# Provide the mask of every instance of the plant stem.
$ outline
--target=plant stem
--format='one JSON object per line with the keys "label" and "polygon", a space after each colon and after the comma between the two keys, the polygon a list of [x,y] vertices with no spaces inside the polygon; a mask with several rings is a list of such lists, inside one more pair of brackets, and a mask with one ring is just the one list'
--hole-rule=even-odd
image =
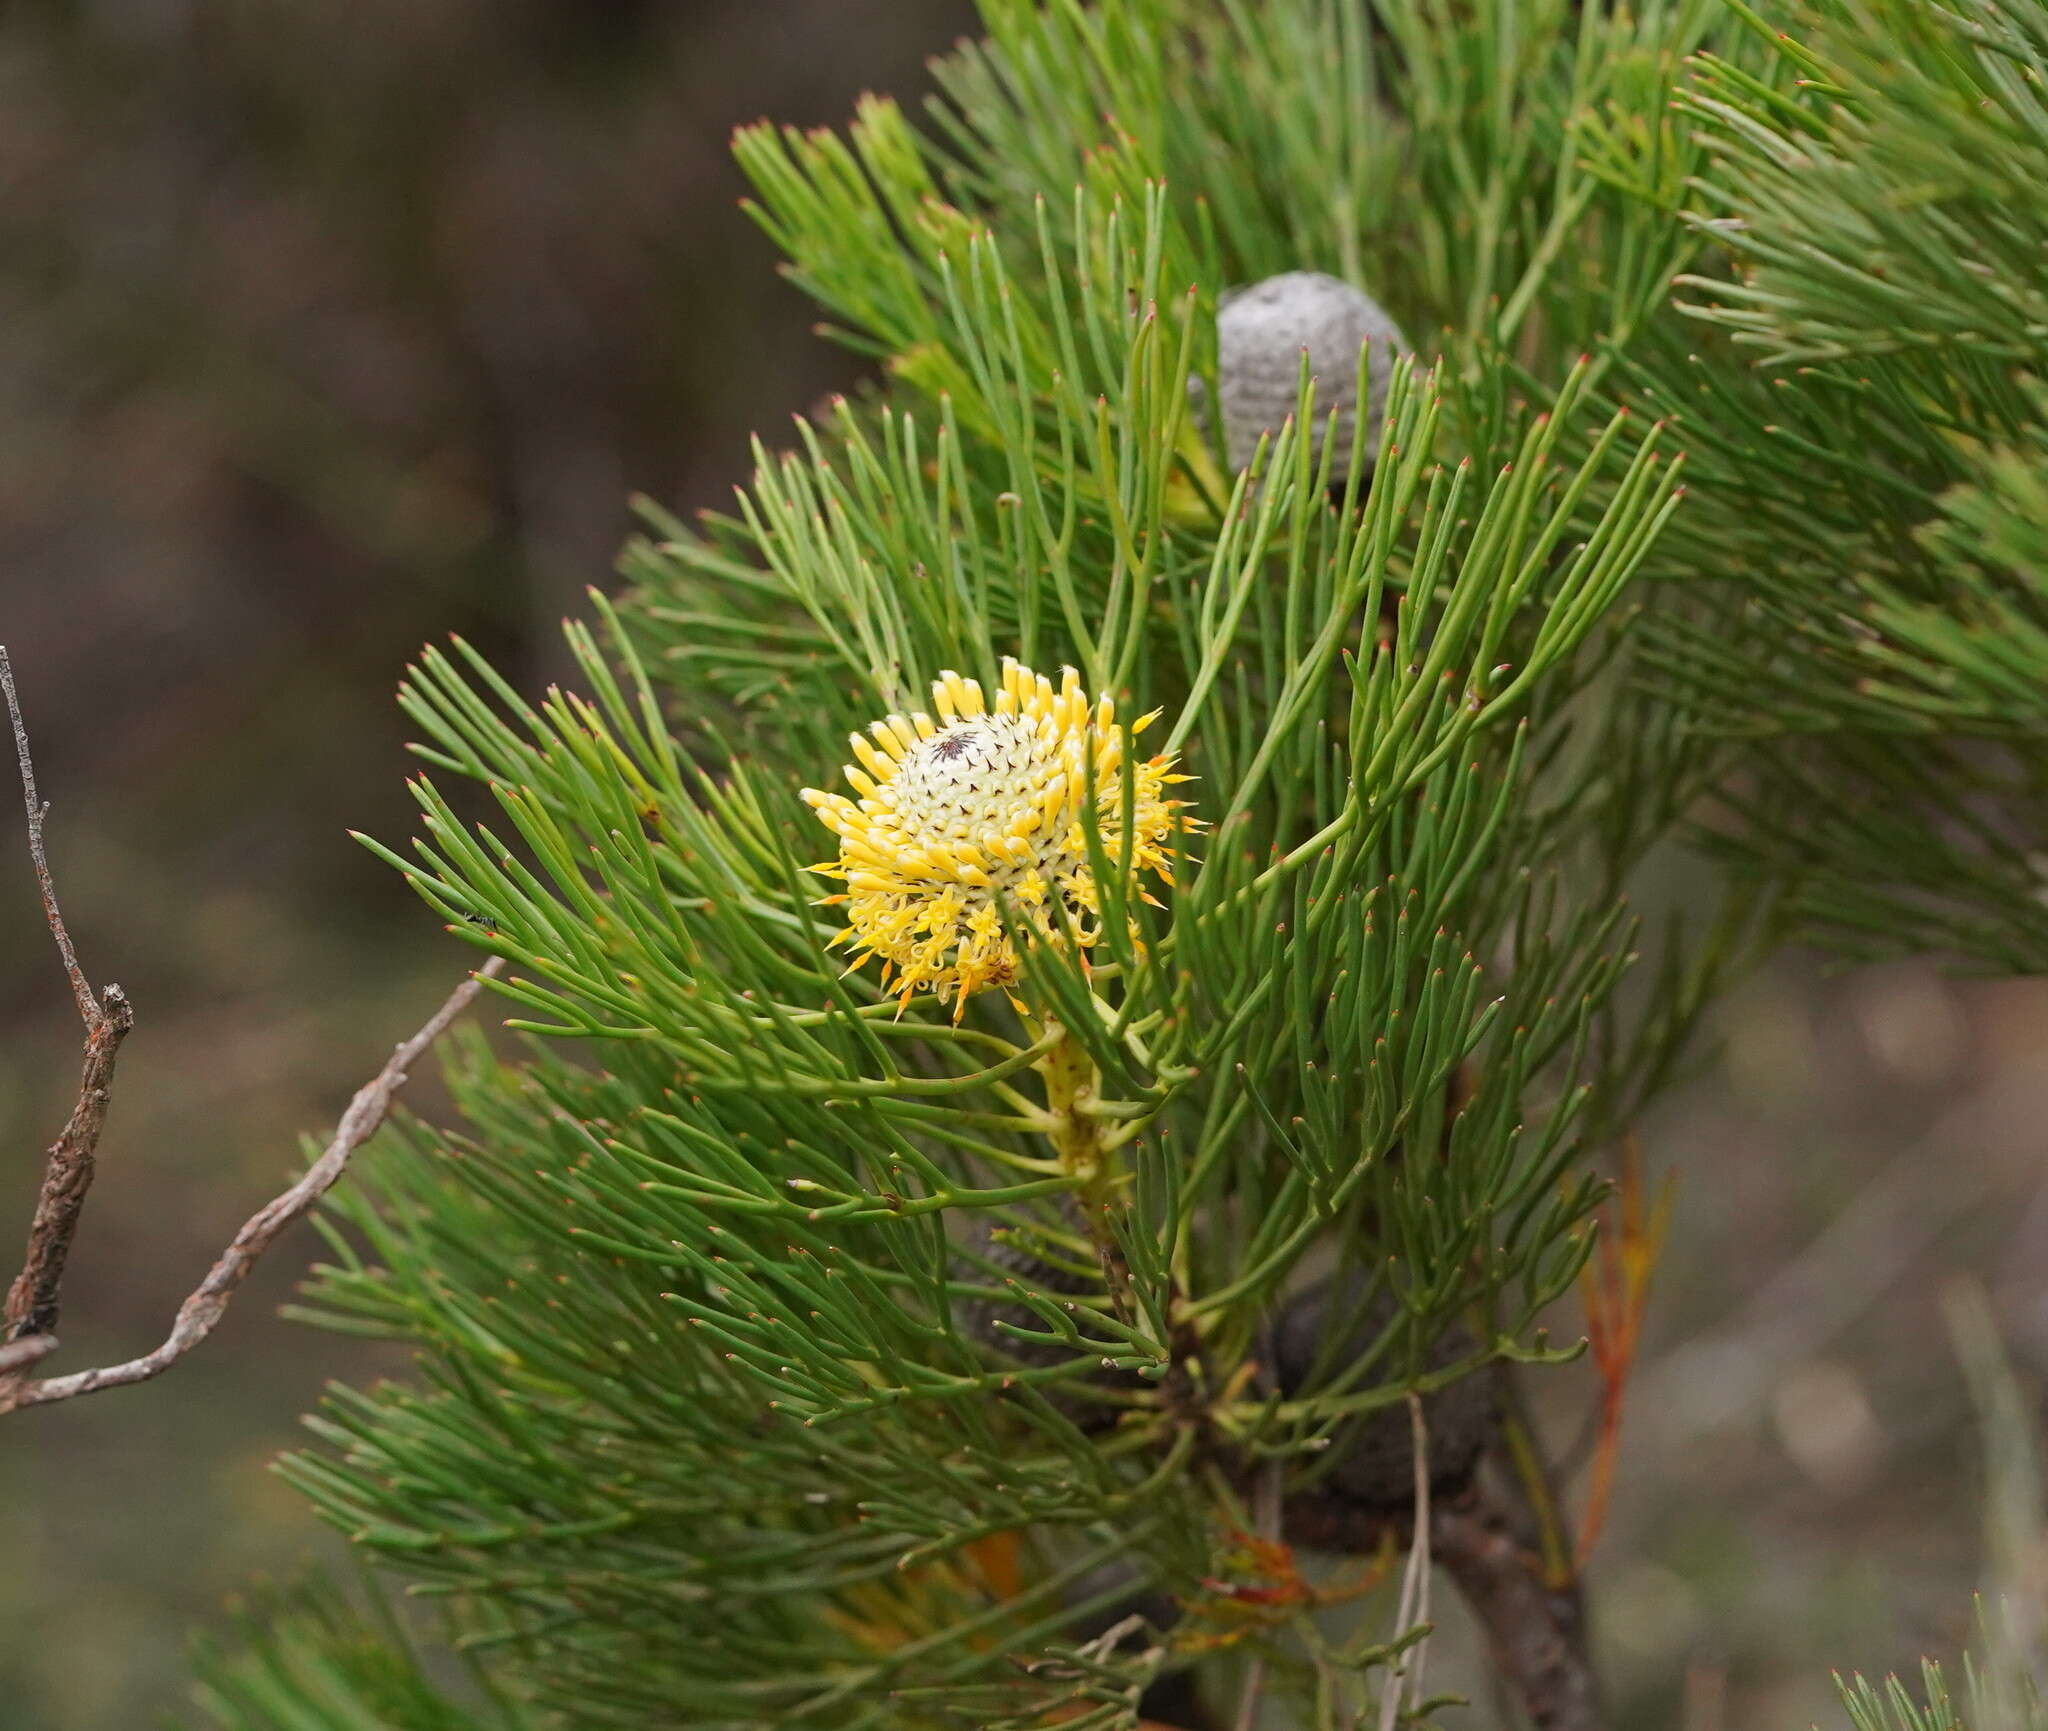
{"label": "plant stem", "polygon": [[1083,1045],[1048,1016],[1044,1033],[1055,1038],[1035,1066],[1044,1080],[1049,1125],[1046,1132],[1064,1172],[1076,1179],[1084,1222],[1099,1259],[1112,1309],[1119,1320],[1129,1324],[1136,1314],[1130,1299],[1128,1266],[1107,1225],[1106,1210],[1112,1204],[1111,1152],[1104,1140],[1102,1121],[1088,1110],[1100,1097],[1100,1072]]}
{"label": "plant stem", "polygon": [[1047,1112],[1051,1122],[1047,1132],[1064,1172],[1080,1181],[1091,1200],[1104,1172],[1106,1158],[1100,1121],[1085,1109],[1099,1097],[1099,1072],[1083,1046],[1049,1017],[1044,1032],[1058,1036],[1036,1066],[1045,1083]]}
{"label": "plant stem", "polygon": [[1516,1511],[1482,1482],[1470,1494],[1436,1510],[1431,1523],[1436,1560],[1445,1568],[1484,1629],[1495,1666],[1538,1731],[1604,1731],[1606,1717],[1588,1651],[1584,1606],[1576,1580],[1559,1587],[1546,1582],[1542,1559],[1525,1542]]}

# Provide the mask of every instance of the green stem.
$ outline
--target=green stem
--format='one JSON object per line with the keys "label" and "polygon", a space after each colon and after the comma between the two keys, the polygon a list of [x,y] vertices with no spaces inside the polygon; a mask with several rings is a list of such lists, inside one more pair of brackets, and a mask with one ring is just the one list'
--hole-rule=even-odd
{"label": "green stem", "polygon": [[1032,1049],[1044,1051],[1034,1066],[1043,1079],[1046,1092],[1047,1139],[1052,1143],[1062,1171],[1075,1180],[1085,1226],[1099,1259],[1112,1308],[1118,1320],[1130,1325],[1135,1314],[1130,1299],[1128,1266],[1107,1225],[1106,1210],[1114,1198],[1113,1153],[1100,1113],[1100,1072],[1084,1045],[1048,1016],[1043,1037]]}
{"label": "green stem", "polygon": [[1085,1048],[1049,1017],[1044,1028],[1047,1039],[1033,1044],[1045,1050],[1034,1066],[1043,1078],[1046,1091],[1047,1136],[1056,1151],[1062,1171],[1079,1181],[1084,1194],[1093,1202],[1101,1183],[1107,1162],[1102,1122],[1092,1109],[1100,1102],[1100,1073]]}

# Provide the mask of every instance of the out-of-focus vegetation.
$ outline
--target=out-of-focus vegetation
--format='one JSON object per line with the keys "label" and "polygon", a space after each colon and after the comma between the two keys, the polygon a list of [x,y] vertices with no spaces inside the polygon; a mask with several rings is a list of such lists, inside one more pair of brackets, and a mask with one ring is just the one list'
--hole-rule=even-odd
{"label": "out-of-focus vegetation", "polygon": [[1610,1668],[1637,1725],[1797,1727],[1841,1722],[1828,1671],[1917,1674],[1922,1654],[1952,1661],[1972,1635],[1971,1592],[1987,1562],[1982,1447],[1942,1304],[1959,1275],[1982,1278],[2021,1382],[2037,1397],[2048,1362],[2048,1184],[2043,1184],[2043,1126],[2048,1123],[2048,994],[2039,982],[1947,981],[1916,964],[1831,976],[1791,956],[1735,996],[1720,1015],[1721,1056],[1698,1082],[1671,1097],[1645,1136],[1681,1174],[1641,1366],[1630,1394],[1617,1505],[1593,1568]]}
{"label": "out-of-focus vegetation", "polygon": [[[95,977],[120,979],[140,1008],[66,1309],[64,1370],[143,1347],[239,1218],[467,960],[340,828],[402,834],[409,822],[391,684],[421,639],[460,629],[532,688],[555,669],[554,619],[610,564],[633,489],[685,506],[721,500],[753,427],[768,433],[851,367],[808,336],[805,304],[770,287],[770,254],[736,210],[726,132],[753,114],[835,121],[864,83],[906,91],[922,52],[968,22],[964,3],[655,4],[608,0],[404,0],[259,6],[244,0],[23,0],[0,21],[0,627],[22,670],[70,917]],[[2021,1371],[2048,1370],[2048,1199],[2039,1161],[2048,1113],[2048,993],[2039,984],[1953,985],[1915,966],[1825,980],[1791,960],[1748,987],[1722,1017],[1723,1054],[1647,1134],[1684,1176],[1625,1432],[1628,1464],[1593,1576],[1602,1638],[1632,1725],[1799,1726],[1833,1715],[1828,1666],[1880,1672],[1962,1644],[1980,1528],[1969,1411],[1938,1301],[1953,1270],[1980,1270]],[[375,1374],[375,1354],[269,1320],[296,1267],[281,1253],[213,1343],[163,1384],[12,1419],[0,1440],[0,1727],[56,1731],[139,1723],[183,1688],[182,1641],[232,1584],[322,1543],[306,1511],[263,1470],[326,1376]],[[0,843],[0,1232],[15,1233],[75,1075],[76,1034],[17,841]]]}

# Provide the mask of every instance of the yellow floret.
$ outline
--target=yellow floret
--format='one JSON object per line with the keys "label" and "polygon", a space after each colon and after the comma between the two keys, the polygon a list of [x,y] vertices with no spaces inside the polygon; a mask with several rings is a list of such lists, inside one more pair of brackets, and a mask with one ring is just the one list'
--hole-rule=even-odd
{"label": "yellow floret", "polygon": [[[1108,695],[1090,703],[1074,670],[1065,669],[1060,686],[1006,658],[1001,689],[991,709],[978,683],[948,671],[932,687],[936,717],[891,715],[850,740],[856,763],[843,769],[858,798],[806,788],[802,796],[840,840],[839,858],[812,869],[845,880],[848,928],[836,941],[856,948],[856,966],[877,956],[905,999],[923,989],[962,1006],[968,994],[1015,980],[1020,962],[998,910],[1002,897],[1029,916],[1043,918],[1055,893],[1061,898],[1084,948],[1100,937],[1099,903],[1083,820],[1084,803],[1093,800],[1101,846],[1113,866],[1171,877],[1170,836],[1195,826],[1164,789],[1181,780],[1164,754],[1134,764],[1129,831],[1125,832],[1123,765],[1127,738]],[[1156,717],[1148,714],[1128,727],[1133,738]]]}

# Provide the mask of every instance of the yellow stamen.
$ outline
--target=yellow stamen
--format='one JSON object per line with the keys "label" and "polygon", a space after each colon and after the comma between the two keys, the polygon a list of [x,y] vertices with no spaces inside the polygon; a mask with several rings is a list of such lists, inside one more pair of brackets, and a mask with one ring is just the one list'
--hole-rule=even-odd
{"label": "yellow stamen", "polygon": [[1101,937],[1099,900],[1081,815],[1092,798],[1102,849],[1114,867],[1170,877],[1170,835],[1197,826],[1163,790],[1178,777],[1163,754],[1135,764],[1127,835],[1122,768],[1126,733],[1107,694],[1091,702],[1074,669],[1063,669],[1059,685],[1007,658],[992,708],[978,683],[947,670],[931,688],[936,715],[888,716],[852,737],[847,779],[861,799],[805,789],[803,798],[841,841],[839,859],[813,869],[845,879],[848,941],[860,962],[877,957],[905,997],[925,989],[962,1007],[969,993],[1015,981],[1021,961],[998,912],[1002,897],[1037,915],[1059,894],[1085,950]]}

